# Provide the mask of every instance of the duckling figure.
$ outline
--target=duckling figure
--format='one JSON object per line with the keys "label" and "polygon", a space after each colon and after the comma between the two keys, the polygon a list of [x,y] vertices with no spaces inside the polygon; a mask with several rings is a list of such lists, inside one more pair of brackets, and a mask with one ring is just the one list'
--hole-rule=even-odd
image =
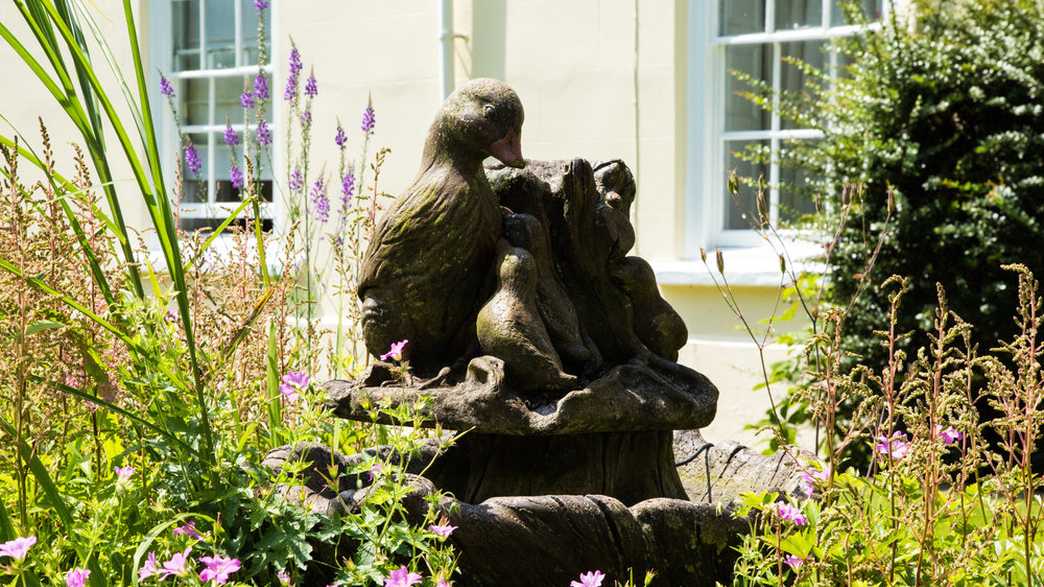
{"label": "duckling figure", "polygon": [[563,372],[560,358],[553,345],[537,305],[537,290],[538,268],[533,255],[523,248],[514,246],[505,239],[500,239],[497,249],[498,285],[495,293],[478,314],[476,328],[478,339],[484,353],[503,359],[510,383],[521,391],[548,391],[568,389],[577,385],[577,377]]}
{"label": "duckling figure", "polygon": [[358,292],[363,307],[362,326],[367,348],[374,356],[385,352],[393,341],[408,339],[407,356],[417,374],[428,374],[464,358],[476,348],[474,321],[479,308],[491,296],[493,263],[502,230],[502,214],[482,167],[483,160],[491,156],[512,167],[524,167],[520,138],[525,113],[517,94],[505,83],[487,78],[470,81],[448,97],[431,126],[425,144],[420,170],[411,185],[379,222],[364,258]]}

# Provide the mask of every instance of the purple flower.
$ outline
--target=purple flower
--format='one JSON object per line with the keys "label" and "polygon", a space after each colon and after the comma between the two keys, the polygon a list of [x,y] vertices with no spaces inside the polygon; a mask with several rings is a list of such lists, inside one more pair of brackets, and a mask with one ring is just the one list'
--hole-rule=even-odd
{"label": "purple flower", "polygon": [[318,92],[318,88],[317,81],[314,75],[314,71],[310,71],[310,75],[306,81],[304,92],[307,97],[313,98],[317,96]]}
{"label": "purple flower", "polygon": [[269,0],[254,0],[255,8],[259,11],[267,9],[269,6]]}
{"label": "purple flower", "polygon": [[805,559],[798,557],[794,555],[787,555],[784,559],[784,563],[794,570],[798,570],[805,563]]}
{"label": "purple flower", "polygon": [[952,445],[963,439],[963,433],[951,426],[943,429],[941,425],[936,425],[935,429],[937,435],[945,444]]}
{"label": "purple flower", "polygon": [[288,372],[282,376],[279,388],[282,395],[289,401],[296,401],[299,396],[299,391],[307,388],[309,381],[309,376],[301,372]]}
{"label": "purple flower", "polygon": [[421,583],[423,579],[422,575],[409,571],[404,565],[398,569],[392,572],[385,580],[384,587],[409,587]]}
{"label": "purple flower", "polygon": [[147,560],[138,571],[138,579],[141,581],[152,576],[158,574],[159,570],[157,559],[155,552],[149,552]]}
{"label": "purple flower", "polygon": [[10,557],[16,560],[23,560],[26,556],[29,549],[37,542],[37,538],[33,535],[25,537],[19,537],[9,541],[0,544],[0,557]]}
{"label": "purple flower", "polygon": [[312,119],[312,114],[310,109],[306,109],[301,113],[300,117],[300,121],[302,126],[307,127],[311,125]]}
{"label": "purple flower", "polygon": [[605,574],[599,570],[595,570],[586,573],[582,573],[579,577],[580,581],[571,581],[570,587],[600,587],[605,577]]}
{"label": "purple flower", "polygon": [[878,436],[878,441],[875,445],[875,451],[880,454],[889,456],[893,460],[898,461],[903,459],[908,455],[910,448],[908,438],[905,432],[896,431],[890,439],[882,435]]}
{"label": "purple flower", "polygon": [[353,172],[350,170],[343,176],[341,184],[342,202],[344,207],[347,208],[355,191],[355,178]]}
{"label": "purple flower", "polygon": [[115,467],[114,471],[119,481],[126,481],[130,479],[135,472],[134,468],[130,466],[123,466],[121,467]]}
{"label": "purple flower", "polygon": [[254,93],[255,97],[260,101],[264,101],[268,99],[270,95],[270,92],[267,78],[264,73],[259,73],[254,79],[253,83]]}
{"label": "purple flower", "polygon": [[174,87],[170,80],[161,74],[160,83],[160,90],[162,95],[168,98],[173,98],[175,91]]}
{"label": "purple flower", "polygon": [[291,580],[290,576],[285,570],[281,570],[276,573],[277,578],[281,585],[289,585]]}
{"label": "purple flower", "polygon": [[255,97],[252,91],[244,91],[240,97],[240,103],[243,109],[253,109],[255,106]]}
{"label": "purple flower", "polygon": [[440,576],[436,584],[436,587],[451,587],[449,582],[444,578]]}
{"label": "purple flower", "polygon": [[267,146],[271,144],[272,140],[272,135],[271,131],[266,120],[262,120],[258,123],[257,130],[257,140],[260,145]]}
{"label": "purple flower", "polygon": [[303,175],[299,167],[295,167],[289,178],[289,187],[292,192],[297,192],[302,188],[304,184],[304,180]]}
{"label": "purple flower", "polygon": [[368,473],[369,482],[373,482],[382,473],[383,469],[383,465],[379,462],[375,462],[371,467]]}
{"label": "purple flower", "polygon": [[403,351],[408,343],[407,339],[406,339],[392,343],[388,351],[380,356],[381,361],[387,361],[390,357],[397,361],[401,360]]}
{"label": "purple flower", "polygon": [[803,526],[807,524],[807,517],[803,514],[799,508],[786,503],[779,503],[777,506],[777,514],[781,520],[792,522],[795,526]]}
{"label": "purple flower", "polygon": [[368,101],[368,104],[364,111],[362,119],[361,128],[364,133],[369,134],[374,130],[375,124],[375,112],[372,106],[372,101]]}
{"label": "purple flower", "polygon": [[319,178],[314,181],[311,190],[311,198],[313,206],[313,211],[320,222],[323,223],[327,222],[329,218],[330,207],[326,192],[325,182],[323,178]]}
{"label": "purple flower", "polygon": [[90,575],[90,570],[83,568],[75,568],[69,571],[68,571],[65,577],[65,582],[67,587],[85,587],[87,580]]}
{"label": "purple flower", "polygon": [[443,538],[448,538],[457,528],[456,526],[450,525],[444,517],[439,524],[431,524],[428,528],[431,532]]}
{"label": "purple flower", "polygon": [[343,128],[339,122],[337,128],[334,140],[336,145],[343,150],[347,144],[348,138]]}
{"label": "purple flower", "polygon": [[165,579],[171,576],[187,576],[190,572],[189,561],[188,559],[192,550],[192,546],[186,548],[183,552],[176,553],[168,560],[164,562],[162,567],[159,571],[161,575],[161,578]]}
{"label": "purple flower", "polygon": [[239,570],[241,566],[239,559],[217,556],[212,557],[201,557],[201,561],[206,567],[199,575],[201,581],[205,583],[213,580],[217,585],[223,585],[228,581],[229,575]]}
{"label": "purple flower", "polygon": [[230,123],[226,123],[226,129],[224,130],[223,139],[226,145],[231,146],[238,146],[240,139],[238,133],[232,128]]}
{"label": "purple flower", "polygon": [[198,175],[202,168],[202,161],[193,143],[187,143],[184,148],[184,157],[185,163],[189,170],[194,175]]}
{"label": "purple flower", "polygon": [[297,94],[297,90],[299,79],[299,75],[303,67],[301,60],[300,54],[296,46],[292,46],[289,58],[289,73],[284,93],[284,100],[288,102],[294,100]]}
{"label": "purple flower", "polygon": [[237,165],[233,163],[230,169],[230,179],[232,187],[237,190],[243,188],[245,181],[243,172]]}
{"label": "purple flower", "polygon": [[194,520],[188,520],[184,525],[177,527],[172,531],[175,536],[187,536],[195,539],[199,541],[203,541],[203,537],[199,533],[196,528]]}

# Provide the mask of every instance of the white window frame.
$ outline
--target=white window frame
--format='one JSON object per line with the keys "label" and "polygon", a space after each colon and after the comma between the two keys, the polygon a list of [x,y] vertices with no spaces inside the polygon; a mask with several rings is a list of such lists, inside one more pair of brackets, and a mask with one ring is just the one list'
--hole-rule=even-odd
{"label": "white window frame", "polygon": [[[266,107],[271,113],[272,144],[270,165],[272,174],[272,202],[261,202],[261,217],[272,221],[272,234],[281,234],[285,228],[285,218],[276,171],[283,168],[282,137],[282,118],[277,108],[279,104],[276,88],[281,87],[282,80],[275,65],[280,48],[276,15],[280,0],[272,0],[267,10],[271,12],[270,27],[264,32],[269,63],[265,65],[242,65],[242,3],[238,0],[200,0],[200,66],[204,65],[206,37],[206,1],[235,2],[235,45],[236,67],[175,71],[173,60],[173,41],[171,0],[157,0],[149,3],[150,21],[148,44],[152,66],[149,74],[154,118],[157,122],[158,146],[163,160],[167,185],[174,185],[176,165],[181,165],[181,138],[177,124],[164,96],[158,91],[161,73],[174,83],[176,92],[184,91],[181,80],[209,78],[209,120],[214,124],[181,126],[182,134],[208,134],[207,163],[207,202],[182,202],[177,210],[181,218],[223,219],[227,217],[239,206],[241,202],[216,202],[216,147],[226,126],[225,121],[214,121],[214,83],[217,78],[255,76],[260,70],[268,75],[271,97]],[[255,124],[246,125],[241,121],[230,124],[243,138],[255,130]],[[246,209],[239,217],[249,218],[253,213]],[[227,234],[218,239],[224,240]]]}
{"label": "white window frame", "polygon": [[[764,32],[724,36],[719,34],[719,0],[689,0],[687,109],[689,114],[685,233],[686,250],[690,252],[705,248],[759,247],[765,243],[753,230],[730,230],[725,227],[725,146],[728,141],[749,140],[769,140],[772,156],[769,166],[770,219],[777,223],[779,194],[779,163],[776,157],[781,142],[790,139],[813,139],[822,137],[821,131],[810,129],[782,129],[777,107],[772,109],[770,130],[742,131],[726,131],[724,127],[726,101],[725,90],[728,73],[725,66],[725,47],[740,45],[773,45],[772,71],[773,101],[777,104],[782,81],[782,60],[779,54],[781,43],[800,41],[827,41],[880,29],[880,24],[831,26],[831,0],[823,0],[821,26],[774,31],[776,0],[766,0]],[[832,72],[837,72],[837,49],[831,49],[828,62]],[[891,1],[883,0],[882,18],[887,18]],[[795,231],[784,231],[786,237],[799,241],[801,235]]]}

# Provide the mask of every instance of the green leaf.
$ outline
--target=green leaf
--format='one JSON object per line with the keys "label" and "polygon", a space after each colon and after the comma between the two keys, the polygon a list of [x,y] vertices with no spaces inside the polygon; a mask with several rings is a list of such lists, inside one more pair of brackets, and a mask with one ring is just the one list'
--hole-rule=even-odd
{"label": "green leaf", "polygon": [[72,514],[53,481],[46,468],[28,445],[18,439],[16,429],[4,418],[0,416],[0,426],[8,433],[17,444],[16,448],[21,454],[24,461],[28,463],[30,470],[44,494],[44,502],[52,508],[57,515],[65,532],[71,531],[73,526]]}
{"label": "green leaf", "polygon": [[25,333],[27,336],[31,336],[40,332],[62,328],[66,326],[65,324],[59,322],[48,320],[41,320],[31,323],[26,329]]}

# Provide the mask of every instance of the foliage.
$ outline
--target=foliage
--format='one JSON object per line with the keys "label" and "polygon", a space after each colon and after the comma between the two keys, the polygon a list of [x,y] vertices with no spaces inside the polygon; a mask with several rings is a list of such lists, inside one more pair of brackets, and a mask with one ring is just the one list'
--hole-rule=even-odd
{"label": "foliage", "polygon": [[[52,95],[80,134],[83,149],[74,146],[66,175],[42,120],[38,150],[22,137],[0,136],[3,181],[0,187],[0,364],[9,375],[0,384],[0,574],[16,584],[145,584],[168,572],[183,584],[286,584],[300,579],[316,548],[334,548],[349,535],[360,547],[335,555],[340,567],[331,570],[341,584],[378,583],[401,567],[423,574],[426,586],[453,575],[456,557],[432,519],[410,525],[401,502],[409,488],[400,464],[422,443],[444,441],[436,432],[413,427],[394,435],[384,426],[340,422],[326,412],[310,380],[322,375],[323,334],[312,312],[315,283],[326,270],[333,270],[346,306],[354,305],[351,272],[378,208],[377,178],[386,150],[370,165],[375,180],[365,196],[343,179],[368,165],[365,147],[357,163],[347,164],[343,141],[338,138],[342,192],[335,231],[357,235],[337,248],[338,264],[323,261],[314,251],[326,225],[314,209],[326,192],[299,188],[278,189],[291,213],[286,234],[268,235],[261,232],[258,180],[265,157],[261,91],[243,114],[248,127],[242,202],[227,222],[208,235],[180,231],[176,211],[184,173],[179,164],[170,187],[158,147],[130,1],[123,3],[134,66],[132,84],[116,69],[131,116],[121,119],[88,49],[109,50],[86,8],[73,0],[15,0],[36,49],[0,22],[1,36]],[[361,466],[374,471],[364,506],[333,521],[321,518],[291,496],[300,481],[287,470],[277,475],[260,464],[270,448],[309,440],[346,453],[381,444],[389,448]],[[288,159],[307,183],[312,101],[317,94],[313,77],[303,90],[285,93],[301,126],[287,130],[302,138]],[[340,370],[362,368],[350,307],[326,361]],[[130,196],[142,199],[159,251],[157,256],[125,222],[122,207]],[[111,172],[124,158],[136,181],[117,195]],[[281,266],[266,256],[277,238],[287,262]],[[33,165],[42,179],[27,184],[25,165]],[[406,411],[391,415],[403,424],[415,423]],[[373,110],[369,108],[365,145],[373,132]],[[218,241],[232,252],[226,257],[213,254]],[[175,90],[166,79],[159,90],[170,98]],[[186,169],[194,168],[186,142]]]}

